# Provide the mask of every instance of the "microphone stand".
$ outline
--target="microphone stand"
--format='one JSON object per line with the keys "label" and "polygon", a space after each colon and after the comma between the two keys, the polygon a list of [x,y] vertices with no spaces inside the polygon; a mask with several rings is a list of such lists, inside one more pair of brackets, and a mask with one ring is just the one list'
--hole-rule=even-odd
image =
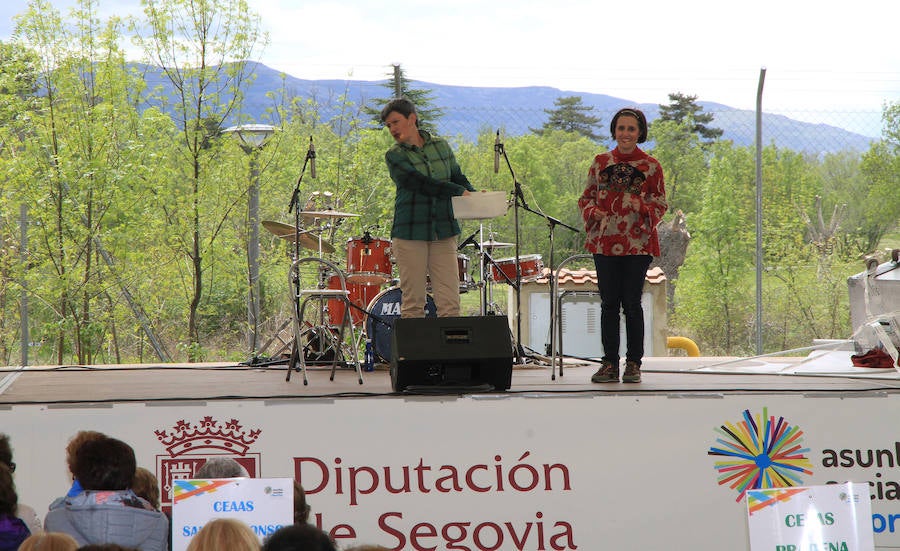
{"label": "microphone stand", "polygon": [[550,315],[551,339],[553,334],[553,330],[556,313],[554,296],[555,284],[553,272],[554,238],[554,230],[556,225],[560,225],[577,233],[579,230],[555,218],[532,209],[527,204],[519,182],[515,175],[503,144],[499,139],[499,131],[495,147],[502,155],[513,178],[514,184],[514,198],[515,254],[516,277],[514,286],[516,298],[516,320],[517,328],[516,333],[518,340],[516,355],[517,362],[521,359],[522,351],[521,340],[521,296],[520,237],[519,208],[542,217],[548,222],[550,246],[549,271],[548,277],[550,294]]}
{"label": "microphone stand", "polygon": [[[558,282],[555,276],[556,272],[554,268],[554,234],[555,226],[560,225],[579,234],[580,230],[562,222],[554,217],[528,209],[531,212],[540,216],[544,217],[547,221],[549,229],[549,266],[548,279],[550,295],[550,350],[551,358],[555,357],[556,341],[556,328],[559,323],[558,318],[560,313],[557,310],[557,302]],[[551,380],[555,380],[556,374],[555,364],[552,364],[552,371]]]}
{"label": "microphone stand", "polygon": [[289,278],[292,289],[292,295],[294,327],[294,336],[287,374],[289,380],[292,371],[299,365],[299,356],[302,352],[300,318],[300,298],[299,294],[300,274],[300,267],[298,263],[300,257],[300,237],[301,233],[300,228],[301,217],[300,196],[300,187],[310,159],[315,157],[315,153],[312,147],[312,138],[310,138],[310,145],[290,200],[289,207],[289,213],[294,211],[294,230],[295,228],[293,255]]}
{"label": "microphone stand", "polygon": [[502,156],[513,180],[514,186],[514,217],[515,239],[515,265],[516,269],[514,286],[516,309],[516,336],[515,359],[517,364],[521,364],[523,352],[522,346],[521,323],[521,300],[520,291],[521,285],[520,248],[519,206],[526,206],[520,184],[512,167],[503,143],[500,140],[500,133],[498,129],[494,148],[497,154]]}

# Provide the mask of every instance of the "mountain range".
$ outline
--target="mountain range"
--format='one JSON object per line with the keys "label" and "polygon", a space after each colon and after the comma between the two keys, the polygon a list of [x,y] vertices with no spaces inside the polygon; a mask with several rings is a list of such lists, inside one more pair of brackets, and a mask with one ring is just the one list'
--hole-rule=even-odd
{"label": "mountain range", "polygon": [[[583,105],[594,108],[594,115],[601,118],[600,127],[606,135],[608,122],[617,109],[630,106],[642,109],[651,123],[659,114],[659,106],[601,94],[567,91],[545,86],[511,87],[474,87],[447,85],[411,80],[409,88],[430,91],[432,105],[444,112],[437,124],[438,132],[445,136],[459,136],[474,141],[482,131],[500,129],[505,136],[523,135],[542,127],[548,116],[545,110],[554,109],[554,101],[559,97],[580,96]],[[274,105],[269,94],[283,89],[289,96],[312,99],[318,106],[321,120],[331,120],[347,108],[347,102],[352,102],[353,109],[391,95],[387,79],[380,81],[340,80],[306,80],[285,74],[261,64],[254,66],[255,79],[245,85],[245,99],[242,114],[252,122],[264,122],[263,113]],[[783,148],[815,154],[829,153],[845,150],[866,151],[875,139],[837,126],[805,122],[782,115],[763,112],[763,143]],[[756,111],[733,108],[716,102],[697,101],[703,112],[714,114],[714,121],[707,126],[723,129],[723,139],[730,140],[740,147],[755,143]],[[148,84],[162,86],[164,90],[171,85],[157,71],[144,67]]]}

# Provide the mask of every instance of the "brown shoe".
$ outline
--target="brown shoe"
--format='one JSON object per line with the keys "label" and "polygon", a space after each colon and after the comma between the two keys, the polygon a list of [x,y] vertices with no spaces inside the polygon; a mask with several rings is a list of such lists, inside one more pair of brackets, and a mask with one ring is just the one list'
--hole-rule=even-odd
{"label": "brown shoe", "polygon": [[614,365],[610,362],[606,360],[602,360],[600,369],[591,377],[591,382],[596,383],[619,382],[619,370],[618,366]]}
{"label": "brown shoe", "polygon": [[625,364],[625,370],[622,377],[622,382],[627,383],[637,383],[641,382],[641,366],[636,362],[628,360]]}

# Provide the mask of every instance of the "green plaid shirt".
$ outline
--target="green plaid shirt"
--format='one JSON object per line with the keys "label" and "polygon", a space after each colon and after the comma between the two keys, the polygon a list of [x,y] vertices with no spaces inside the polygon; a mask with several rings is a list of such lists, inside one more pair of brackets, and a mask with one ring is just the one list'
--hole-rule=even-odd
{"label": "green plaid shirt", "polygon": [[390,175],[396,186],[395,206],[391,237],[412,240],[436,240],[443,239],[460,234],[460,227],[453,214],[450,197],[462,195],[465,190],[476,191],[462,172],[448,143],[443,139],[435,138],[420,130],[425,142],[422,148],[407,144],[395,144],[384,155]]}

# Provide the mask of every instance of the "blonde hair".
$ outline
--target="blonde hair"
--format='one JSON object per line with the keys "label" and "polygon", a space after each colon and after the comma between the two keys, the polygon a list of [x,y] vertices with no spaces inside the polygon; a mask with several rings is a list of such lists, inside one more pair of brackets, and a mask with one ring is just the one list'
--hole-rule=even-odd
{"label": "blonde hair", "polygon": [[240,520],[232,518],[219,518],[211,521],[204,525],[198,533],[193,536],[186,551],[259,551],[261,547],[259,540],[253,531],[247,524]]}
{"label": "blonde hair", "polygon": [[79,544],[73,537],[68,534],[60,532],[38,532],[31,535],[23,541],[18,549],[20,551],[34,551],[39,549],[39,551],[77,551]]}

